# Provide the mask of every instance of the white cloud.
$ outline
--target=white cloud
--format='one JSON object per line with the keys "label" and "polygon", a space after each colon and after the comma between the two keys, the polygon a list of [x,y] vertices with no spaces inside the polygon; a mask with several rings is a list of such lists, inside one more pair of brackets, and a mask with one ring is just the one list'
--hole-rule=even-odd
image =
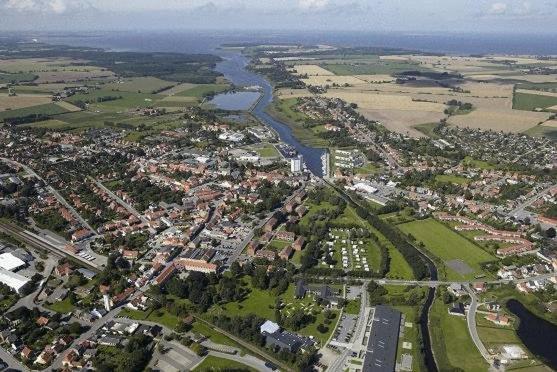
{"label": "white cloud", "polygon": [[0,8],[2,5],[6,8],[21,12],[28,12],[51,13],[60,14],[64,13],[71,8],[72,9],[81,9],[89,5],[88,1],[52,0],[0,0]]}
{"label": "white cloud", "polygon": [[299,0],[299,7],[306,10],[321,9],[325,8],[329,3],[329,0]]}
{"label": "white cloud", "polygon": [[492,4],[488,11],[489,14],[493,14],[498,15],[503,14],[507,12],[508,6],[506,3],[501,2],[497,2]]}

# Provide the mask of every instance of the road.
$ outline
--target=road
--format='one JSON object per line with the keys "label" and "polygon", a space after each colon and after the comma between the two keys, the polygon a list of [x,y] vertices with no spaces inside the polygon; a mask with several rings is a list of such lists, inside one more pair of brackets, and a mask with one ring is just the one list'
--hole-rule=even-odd
{"label": "road", "polygon": [[0,347],[0,359],[1,359],[7,364],[9,368],[20,371],[28,371],[30,370],[26,367],[20,362],[10,354],[2,347]]}
{"label": "road", "polygon": [[48,190],[53,194],[58,201],[68,209],[81,224],[81,225],[97,235],[97,233],[87,222],[65,199],[58,191],[51,186],[40,176],[31,168],[28,166],[13,160],[5,158],[0,158],[0,160],[10,164],[11,163],[23,168],[29,174],[40,180],[46,185]]}
{"label": "road", "polygon": [[[357,320],[352,337],[351,336],[350,345],[351,345],[358,340],[362,339],[365,332],[367,320],[365,315],[368,304],[368,294],[366,289],[368,281],[362,285],[361,298],[361,304]],[[345,370],[344,366],[348,358],[352,352],[352,348],[350,347],[342,351],[338,358],[326,369],[332,372],[341,371]]]}
{"label": "road", "polygon": [[513,217],[523,212],[527,207],[531,205],[546,194],[551,190],[556,187],[557,187],[557,183],[552,185],[542,190],[535,195],[531,197],[524,202],[519,205],[508,213],[507,214],[508,217]]}
{"label": "road", "polygon": [[131,214],[140,219],[142,222],[147,224],[148,222],[145,217],[138,212],[135,208],[115,194],[110,190],[104,186],[101,182],[91,177],[88,177],[94,184],[100,188],[105,192],[114,200],[124,208]]}
{"label": "road", "polygon": [[483,357],[490,365],[493,363],[493,359],[485,347],[478,334],[476,324],[476,313],[478,305],[477,298],[475,293],[468,284],[464,287],[469,294],[471,299],[471,303],[469,307],[468,311],[466,315],[469,333],[476,347]]}

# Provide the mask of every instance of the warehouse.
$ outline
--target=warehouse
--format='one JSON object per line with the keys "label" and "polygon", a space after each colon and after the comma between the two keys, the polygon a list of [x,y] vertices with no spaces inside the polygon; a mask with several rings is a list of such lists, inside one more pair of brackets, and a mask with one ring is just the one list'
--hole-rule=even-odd
{"label": "warehouse", "polygon": [[399,332],[400,330],[401,313],[397,310],[385,305],[378,305],[375,309],[373,320],[362,371],[365,372],[391,372],[395,370],[395,366]]}
{"label": "warehouse", "polygon": [[0,268],[10,271],[14,271],[25,266],[26,265],[24,261],[10,253],[3,253],[1,254],[0,255]]}
{"label": "warehouse", "polygon": [[0,267],[0,282],[6,285],[12,289],[19,294],[21,294],[21,292],[24,287],[30,280],[23,276],[4,269]]}

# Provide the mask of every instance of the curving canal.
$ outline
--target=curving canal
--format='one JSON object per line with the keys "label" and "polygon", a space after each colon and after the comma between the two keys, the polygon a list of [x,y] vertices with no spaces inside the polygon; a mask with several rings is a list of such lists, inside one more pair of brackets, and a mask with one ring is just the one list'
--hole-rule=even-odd
{"label": "curving canal", "polygon": [[252,114],[263,123],[274,129],[280,137],[281,141],[290,145],[298,151],[303,157],[307,167],[315,175],[321,177],[323,173],[321,157],[326,150],[319,148],[309,147],[299,142],[294,136],[290,127],[286,124],[275,119],[268,114],[266,110],[273,100],[273,85],[262,76],[247,70],[246,67],[249,62],[248,58],[238,53],[230,53],[218,52],[224,60],[216,65],[216,70],[220,72],[230,81],[237,86],[259,86],[261,89],[261,96],[252,109]]}

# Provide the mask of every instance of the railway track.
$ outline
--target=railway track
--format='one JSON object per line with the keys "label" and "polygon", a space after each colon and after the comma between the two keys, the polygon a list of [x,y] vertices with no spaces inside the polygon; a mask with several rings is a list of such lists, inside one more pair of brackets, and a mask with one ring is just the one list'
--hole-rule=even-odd
{"label": "railway track", "polygon": [[18,226],[5,222],[0,222],[0,230],[24,242],[30,246],[40,249],[49,251],[59,257],[67,258],[82,266],[86,267],[98,273],[102,270],[95,264],[75,255],[73,255],[61,248],[55,246],[37,237],[28,231]]}

